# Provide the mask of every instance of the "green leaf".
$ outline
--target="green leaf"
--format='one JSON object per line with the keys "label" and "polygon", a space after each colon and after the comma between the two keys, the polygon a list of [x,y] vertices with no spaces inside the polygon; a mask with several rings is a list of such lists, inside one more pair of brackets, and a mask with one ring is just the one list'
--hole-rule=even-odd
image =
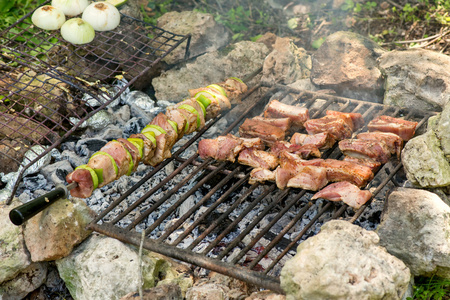
{"label": "green leaf", "polygon": [[317,49],[322,45],[326,38],[325,37],[321,37],[323,38],[320,38],[312,42],[311,45],[313,48]]}
{"label": "green leaf", "polygon": [[0,0],[0,12],[7,12],[14,6],[16,1],[12,0]]}
{"label": "green leaf", "polygon": [[293,30],[294,29],[298,27],[298,19],[296,18],[292,18],[288,20],[287,24],[289,28]]}

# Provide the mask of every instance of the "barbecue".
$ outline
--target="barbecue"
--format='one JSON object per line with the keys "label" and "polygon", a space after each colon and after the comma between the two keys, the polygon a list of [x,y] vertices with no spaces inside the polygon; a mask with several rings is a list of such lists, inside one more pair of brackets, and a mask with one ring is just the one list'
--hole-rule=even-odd
{"label": "barbecue", "polygon": [[[293,254],[293,250],[300,241],[314,234],[315,223],[321,218],[331,218],[346,217],[356,222],[370,204],[371,200],[364,203],[363,198],[347,198],[349,193],[341,195],[340,201],[348,201],[356,210],[350,213],[345,205],[335,206],[334,202],[324,203],[322,199],[310,201],[315,192],[308,189],[287,187],[289,180],[284,183],[285,189],[278,189],[277,184],[282,185],[280,176],[276,181],[274,173],[281,170],[269,171],[265,169],[242,166],[236,160],[238,154],[227,157],[230,151],[220,151],[228,144],[229,149],[240,148],[239,152],[254,145],[262,150],[261,139],[252,137],[247,138],[237,137],[240,126],[258,109],[262,112],[275,93],[282,92],[281,99],[290,94],[297,95],[293,103],[309,110],[311,120],[320,118],[328,110],[360,113],[368,125],[372,116],[383,115],[403,116],[404,119],[418,121],[418,130],[429,116],[421,112],[407,111],[376,104],[278,86],[269,86],[269,90],[263,97],[250,101],[252,94],[261,87],[255,86],[242,96],[243,104],[237,107],[240,115],[217,137],[209,140],[200,138],[222,118],[226,118],[227,114],[210,120],[195,136],[146,174],[137,184],[111,203],[89,226],[93,230],[129,243],[139,245],[141,239],[140,234],[134,232],[134,228],[143,228],[148,239],[143,242],[145,248],[276,291],[282,292],[279,286],[278,277],[283,262]],[[280,157],[280,167],[299,168],[299,164],[306,164],[305,173],[291,182],[291,186],[300,186],[298,182],[305,182],[311,172],[330,173],[332,181],[343,176],[351,176],[356,182],[358,192],[363,186],[364,196],[370,190],[373,200],[383,190],[396,183],[396,174],[402,168],[400,163],[394,156],[374,174],[370,167],[358,166],[356,171],[351,168],[343,169],[350,174],[335,172],[333,166],[355,166],[342,159],[342,154],[336,144],[322,147],[322,158],[305,160],[301,159],[295,154],[283,151]],[[141,197],[128,204],[126,209],[120,209],[119,205],[165,168],[170,163],[174,164],[173,172],[161,181],[145,191]],[[204,189],[204,196],[183,215],[177,217],[163,233],[154,235],[158,227],[172,218],[186,199]],[[219,217],[192,241],[193,232],[212,213],[222,207]],[[219,145],[210,158],[201,159],[200,144],[210,141]],[[289,212],[296,215],[286,227],[273,231],[273,225]],[[240,263],[252,249],[259,245],[264,245],[261,252],[244,266]],[[295,235],[288,234],[304,216],[310,214],[316,211]],[[161,206],[165,207],[161,216],[148,224],[146,220]],[[148,205],[148,201],[165,186],[170,186],[169,190]],[[265,203],[252,220],[246,217],[261,203]],[[232,221],[217,233],[216,229],[222,222],[232,216]],[[200,143],[193,154],[183,155],[200,139]],[[175,178],[189,167],[189,175],[181,180]],[[180,195],[179,191],[196,177],[190,188]],[[258,227],[260,228],[243,245],[242,240]],[[273,214],[269,222],[259,227],[268,214]],[[140,209],[139,214],[130,219],[129,214]],[[331,135],[321,132],[319,136],[326,137]],[[199,215],[197,209],[205,207]],[[170,206],[164,204],[170,200]],[[237,225],[240,229],[236,232]]]}

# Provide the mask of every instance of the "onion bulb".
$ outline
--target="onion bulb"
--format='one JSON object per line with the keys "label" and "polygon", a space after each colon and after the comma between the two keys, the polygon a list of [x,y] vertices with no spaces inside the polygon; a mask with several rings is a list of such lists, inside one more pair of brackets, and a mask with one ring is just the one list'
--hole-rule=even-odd
{"label": "onion bulb", "polygon": [[34,12],[31,18],[34,25],[42,29],[47,30],[55,30],[59,29],[63,25],[66,20],[64,13],[59,9],[50,5],[46,5],[38,8]]}
{"label": "onion bulb", "polygon": [[64,39],[69,42],[73,44],[85,44],[91,42],[94,38],[95,32],[91,25],[80,18],[72,18],[67,21],[62,25],[61,30],[61,34]]}
{"label": "onion bulb", "polygon": [[97,31],[106,31],[115,29],[119,25],[120,21],[120,14],[117,8],[113,5],[109,3],[105,2],[96,2],[89,5],[84,11],[82,15],[82,19],[92,25],[93,29]]}
{"label": "onion bulb", "polygon": [[62,10],[66,16],[76,16],[82,13],[84,10],[89,4],[89,0],[52,0],[52,6],[56,7]]}

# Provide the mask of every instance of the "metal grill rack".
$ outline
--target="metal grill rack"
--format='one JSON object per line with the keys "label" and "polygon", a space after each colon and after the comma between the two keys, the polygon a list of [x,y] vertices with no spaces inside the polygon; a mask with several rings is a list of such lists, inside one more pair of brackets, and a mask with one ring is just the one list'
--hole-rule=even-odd
{"label": "metal grill rack", "polygon": [[[211,120],[206,127],[185,144],[168,159],[155,168],[124,194],[116,200],[89,225],[90,229],[128,243],[139,245],[141,240],[141,234],[137,232],[137,226],[146,220],[151,213],[158,210],[160,217],[145,227],[145,238],[143,244],[146,249],[245,281],[267,289],[282,293],[279,280],[279,272],[288,253],[294,252],[299,243],[311,235],[310,231],[316,224],[325,222],[330,219],[343,218],[353,222],[357,221],[371,203],[367,203],[355,212],[344,204],[325,201],[321,207],[317,207],[310,199],[313,193],[307,190],[288,188],[284,190],[278,190],[275,184],[247,184],[251,168],[227,162],[217,163],[210,159],[203,161],[195,154],[186,159],[181,155],[210,128],[216,124],[217,120]],[[257,101],[251,103],[250,96],[262,87],[255,87],[246,94],[243,104],[248,106],[235,109],[243,113],[221,134],[235,133],[244,119],[261,113],[265,104],[275,95],[280,99],[286,99],[285,103],[303,106],[309,108],[311,118],[319,118],[329,109],[345,112],[358,112],[362,114],[367,124],[371,119],[379,115],[389,115],[419,122],[418,126],[419,130],[431,114],[423,112],[405,109],[307,91],[302,91],[278,85],[272,87]],[[375,197],[380,196],[384,199],[383,193],[400,184],[396,179],[402,168],[401,162],[394,157],[377,172],[374,178],[365,188],[370,189]],[[124,201],[160,172],[171,162],[175,163],[174,171],[158,184],[149,190],[141,191],[144,195],[130,205],[122,205]],[[152,238],[152,234],[167,219],[173,217],[179,207],[192,195],[203,188],[203,197],[184,214],[172,221],[157,238]],[[260,203],[265,203],[264,208],[256,213],[244,230],[236,233],[237,226],[246,216],[255,212],[255,207]],[[310,219],[306,219],[306,226],[297,234],[287,239],[286,234],[309,213]],[[166,201],[189,183],[193,186],[168,207],[162,208]],[[337,147],[323,152],[323,158],[332,158],[339,159],[342,155]],[[292,218],[285,227],[278,228],[274,226],[285,214],[291,214]],[[177,175],[189,166],[193,167],[188,176],[177,180]],[[132,223],[126,226],[119,226],[120,221],[127,216],[132,216]],[[261,268],[260,262],[268,256],[272,257],[272,261],[265,268]],[[165,188],[170,183],[173,188],[165,190],[162,197],[155,197],[155,194]],[[256,253],[250,261],[241,261],[251,252]],[[177,230],[183,231],[174,239],[167,238]],[[257,245],[263,238],[270,242],[263,247]],[[263,218],[271,214],[270,222],[262,223]],[[198,248],[199,243],[206,243],[207,247]],[[262,188],[262,192],[255,195],[254,190]],[[199,212],[200,206],[207,207],[206,211]],[[251,231],[258,229],[258,233],[250,236]],[[227,209],[217,210],[226,203]],[[204,223],[208,219],[212,220],[205,227]],[[357,132],[366,131],[366,126]],[[181,249],[182,243],[189,245]],[[327,212],[329,217],[323,218]],[[318,210],[311,214],[312,209]]]}
{"label": "metal grill rack", "polygon": [[[9,172],[19,169],[19,177],[32,165],[74,132],[85,121],[114,101],[130,86],[135,87],[137,82],[145,75],[149,74],[161,60],[182,43],[186,43],[186,55],[188,55],[190,36],[175,34],[141,21],[122,14],[120,26],[113,31],[97,32],[93,42],[83,45],[74,45],[67,42],[62,38],[59,31],[46,31],[36,28],[31,22],[32,11],[2,32],[0,38],[0,154],[10,162],[10,167],[5,170]],[[22,162],[23,153],[36,145],[45,146],[45,151],[37,153],[32,161]],[[18,179],[13,191],[13,195],[20,183]],[[116,85],[121,78],[125,78],[121,85]]]}

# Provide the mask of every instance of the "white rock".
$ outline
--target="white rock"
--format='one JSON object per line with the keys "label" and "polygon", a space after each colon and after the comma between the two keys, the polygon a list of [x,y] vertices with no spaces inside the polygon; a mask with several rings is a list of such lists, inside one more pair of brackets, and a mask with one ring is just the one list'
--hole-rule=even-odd
{"label": "white rock", "polygon": [[382,247],[378,245],[379,237],[375,232],[371,232],[345,221],[332,220],[323,225],[319,234],[310,238],[299,245],[297,253],[291,260],[287,261],[281,273],[281,285],[287,294],[287,300],[302,299],[353,299],[357,300],[368,299],[401,299],[407,289],[410,279],[410,274],[409,270],[402,261],[391,255]]}

